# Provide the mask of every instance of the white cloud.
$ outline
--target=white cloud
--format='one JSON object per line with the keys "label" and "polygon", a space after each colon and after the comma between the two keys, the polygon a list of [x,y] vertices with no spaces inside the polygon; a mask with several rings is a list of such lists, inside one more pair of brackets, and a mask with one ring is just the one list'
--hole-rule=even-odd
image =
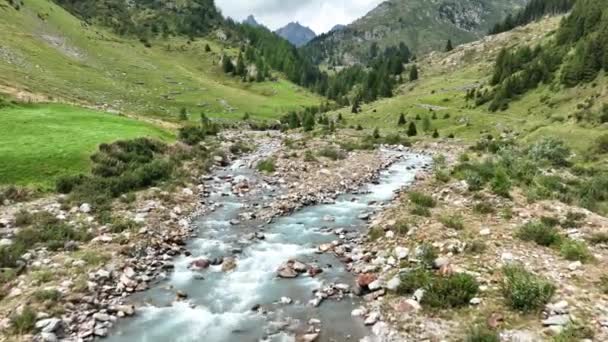
{"label": "white cloud", "polygon": [[254,15],[259,22],[274,30],[279,28],[294,20],[311,28],[317,33],[323,33],[328,31],[337,24],[348,24],[364,15],[384,0],[216,0],[217,6],[222,10],[223,14],[239,21],[243,20],[249,15]]}

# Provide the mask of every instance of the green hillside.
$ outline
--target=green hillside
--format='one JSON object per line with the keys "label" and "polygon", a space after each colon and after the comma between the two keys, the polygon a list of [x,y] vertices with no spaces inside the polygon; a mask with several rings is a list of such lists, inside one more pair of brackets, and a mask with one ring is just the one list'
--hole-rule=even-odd
{"label": "green hillside", "polygon": [[76,174],[87,171],[89,166],[89,157],[99,144],[122,139],[130,139],[138,137],[149,137],[169,141],[174,139],[173,134],[159,127],[136,120],[120,116],[64,105],[54,104],[52,105],[23,105],[0,108],[0,186],[5,184],[34,185],[44,187],[53,186],[58,176]]}
{"label": "green hillside", "polygon": [[[221,28],[208,34],[208,39],[197,38],[193,40],[174,36],[151,38],[147,47],[135,37],[117,35],[108,28],[90,25],[76,18],[54,3],[47,0],[24,0],[18,11],[6,1],[0,2],[0,87],[6,92],[25,90],[31,93],[46,95],[50,98],[61,102],[84,103],[97,106],[101,109],[145,115],[165,119],[175,119],[180,108],[186,107],[189,113],[198,115],[203,110],[211,117],[230,119],[239,118],[247,111],[255,118],[275,118],[289,110],[320,103],[319,98],[279,77],[276,82],[246,83],[225,75],[220,69],[220,59],[223,53],[236,54],[236,50],[224,46]],[[211,52],[205,52],[207,43],[211,48]]]}
{"label": "green hillside", "polygon": [[383,3],[366,15],[343,29],[319,36],[303,49],[316,60],[326,62],[333,66],[368,61],[371,47],[374,43],[381,49],[405,43],[409,48],[420,55],[431,51],[444,49],[448,40],[456,44],[468,42],[481,38],[496,24],[508,15],[516,12],[527,1],[523,0],[500,1],[494,0],[467,0],[463,1],[441,0],[390,0]]}
{"label": "green hillside", "polygon": [[[429,137],[436,128],[443,138],[452,134],[458,139],[464,139],[472,142],[484,134],[491,134],[495,137],[505,134],[516,134],[524,141],[532,141],[544,137],[555,137],[563,139],[579,156],[579,160],[590,161],[608,166],[606,159],[597,158],[597,139],[608,132],[606,125],[576,120],[581,113],[599,114],[604,104],[608,103],[607,82],[605,76],[600,76],[592,83],[570,88],[542,85],[511,102],[509,108],[503,111],[491,112],[487,105],[477,106],[474,100],[466,100],[467,92],[490,82],[496,58],[503,47],[509,50],[514,47],[544,42],[552,37],[562,18],[552,18],[477,42],[461,46],[452,52],[436,54],[419,61],[420,79],[403,85],[394,98],[385,99],[363,106],[360,114],[353,114],[346,107],[335,114],[341,113],[349,126],[361,125],[366,129],[380,128],[382,132],[398,131],[406,133],[408,125],[397,126],[400,114],[404,114],[408,122],[414,122],[421,136]],[[429,131],[423,131],[425,117],[431,122]]]}

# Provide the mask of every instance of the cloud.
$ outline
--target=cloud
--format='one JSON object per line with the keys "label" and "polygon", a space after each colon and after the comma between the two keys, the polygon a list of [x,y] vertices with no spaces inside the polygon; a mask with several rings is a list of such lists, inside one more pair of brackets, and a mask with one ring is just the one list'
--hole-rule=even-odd
{"label": "cloud", "polygon": [[384,0],[216,0],[217,6],[222,10],[223,14],[239,21],[243,20],[249,15],[254,15],[259,22],[274,30],[279,28],[290,22],[296,21],[311,28],[318,33],[323,33],[328,31],[337,24],[348,24],[364,15]]}

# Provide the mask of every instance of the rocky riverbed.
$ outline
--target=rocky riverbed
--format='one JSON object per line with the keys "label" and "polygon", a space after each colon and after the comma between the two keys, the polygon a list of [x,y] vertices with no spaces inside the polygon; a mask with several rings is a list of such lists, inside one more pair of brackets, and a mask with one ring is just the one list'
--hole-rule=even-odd
{"label": "rocky riverbed", "polygon": [[[394,164],[401,154],[369,151],[347,153],[345,160],[318,159],[314,162],[306,161],[303,151],[287,147],[283,139],[290,138],[281,134],[244,134],[228,133],[224,138],[226,148],[233,141],[244,139],[257,142],[258,149],[240,159],[231,160],[230,154],[215,160],[216,165],[211,174],[203,175],[193,171],[192,183],[170,190],[152,189],[139,193],[135,202],[129,205],[116,204],[115,213],[138,223],[140,227],[135,231],[113,233],[91,215],[91,206],[85,203],[73,208],[63,208],[59,203],[60,198],[46,198],[29,203],[5,206],[0,213],[4,243],[10,243],[10,236],[17,228],[13,224],[17,212],[21,210],[46,211],[71,224],[85,226],[97,236],[87,245],[75,245],[61,252],[51,252],[45,249],[35,249],[23,256],[25,272],[13,283],[1,307],[5,318],[0,323],[0,327],[8,332],[11,317],[30,307],[36,308],[36,335],[22,336],[16,339],[49,341],[60,340],[86,340],[109,335],[120,318],[137,315],[140,302],[133,300],[135,293],[140,293],[179,274],[181,267],[197,271],[218,266],[222,272],[230,272],[239,267],[239,247],[232,250],[232,255],[209,260],[195,260],[192,256],[191,238],[201,234],[201,227],[192,224],[194,218],[216,214],[224,217],[225,204],[220,200],[223,196],[237,198],[240,203],[237,216],[227,222],[230,227],[263,225],[313,204],[334,205],[341,195],[358,189],[367,182],[377,182],[380,171]],[[334,284],[317,292],[316,298],[341,297],[352,292],[346,285]],[[276,163],[275,173],[262,175],[250,169],[260,161],[272,157]],[[55,291],[59,294],[52,306],[38,303],[34,295],[40,291]],[[253,229],[250,233],[238,237],[249,242],[266,240],[265,234]],[[187,301],[189,293],[171,288],[171,300]],[[305,273],[298,266],[298,274],[304,273],[313,278],[322,269],[307,264]],[[310,332],[300,335],[310,339],[318,333],[319,328],[309,328]],[[324,146],[325,142],[320,140],[309,143],[309,147]],[[362,213],[358,220],[365,220],[371,213]],[[327,223],[332,221],[330,214],[323,218]],[[235,177],[237,170],[249,170]],[[178,264],[185,258],[189,260],[187,264]],[[286,296],[279,301],[286,302],[290,299]]]}

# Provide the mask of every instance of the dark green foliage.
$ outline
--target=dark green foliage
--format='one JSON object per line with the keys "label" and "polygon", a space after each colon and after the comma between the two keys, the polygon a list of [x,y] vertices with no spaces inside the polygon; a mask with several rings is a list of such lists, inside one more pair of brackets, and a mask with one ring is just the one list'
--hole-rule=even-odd
{"label": "dark green foliage", "polygon": [[409,198],[411,202],[417,205],[427,208],[432,208],[436,206],[436,202],[435,201],[432,197],[419,192],[410,192],[409,194]]}
{"label": "dark green foliage", "polygon": [[376,140],[381,138],[380,133],[378,128],[375,128],[373,132],[373,135],[372,135],[375,140],[376,138]]}
{"label": "dark green foliage", "polygon": [[498,168],[495,172],[494,177],[491,182],[491,188],[494,193],[498,195],[506,198],[510,198],[510,192],[512,185],[508,175],[506,171],[502,168]]}
{"label": "dark green foliage", "polygon": [[302,121],[302,126],[304,129],[304,131],[311,131],[314,129],[315,123],[315,119],[313,114],[307,112],[304,116],[303,123]]}
{"label": "dark green foliage", "polygon": [[438,131],[436,128],[433,132],[432,137],[436,139],[440,137],[438,136],[440,136]]}
{"label": "dark green foliage", "polygon": [[566,259],[572,261],[577,261],[586,262],[594,258],[593,257],[587,246],[584,242],[567,239],[561,243],[560,250],[560,254]]}
{"label": "dark green foliage", "polygon": [[211,46],[210,48],[209,44],[205,44],[205,52],[209,53],[210,52],[212,51]]}
{"label": "dark green foliage", "polygon": [[53,289],[49,290],[39,290],[34,293],[34,298],[37,300],[42,302],[47,301],[54,302],[58,301],[61,297],[61,293],[57,290]]}
{"label": "dark green foliage", "polygon": [[418,68],[417,65],[414,64],[414,65],[410,67],[409,78],[410,81],[414,81],[418,80],[419,76]]}
{"label": "dark green foliage", "polygon": [[432,128],[432,124],[430,118],[427,116],[425,116],[422,121],[422,128],[424,132],[429,132]]}
{"label": "dark green foliage", "polygon": [[447,41],[445,51],[448,52],[452,51],[454,49],[451,39],[447,39],[449,40]]}
{"label": "dark green foliage", "polygon": [[574,4],[575,0],[532,0],[526,5],[527,6],[514,16],[510,14],[501,22],[496,24],[489,34],[496,34],[509,31],[516,27],[525,25],[534,21],[542,18],[547,15],[554,15],[567,12],[571,10]]}
{"label": "dark green foliage", "polygon": [[431,210],[430,212],[429,208],[418,205],[415,205],[410,211],[411,214],[413,215],[425,217],[431,217],[432,215]]}
{"label": "dark green foliage", "polygon": [[95,206],[101,206],[111,199],[131,191],[155,185],[164,180],[168,179],[174,169],[174,162],[165,157],[168,148],[164,143],[144,138],[134,139],[135,140],[120,141],[110,144],[101,144],[98,152],[91,156],[92,164],[92,174],[88,176],[75,177],[71,179],[61,179],[57,186],[64,190],[70,190],[69,200],[78,203],[89,203]]}
{"label": "dark green foliage", "polygon": [[558,232],[556,228],[546,225],[541,222],[531,222],[519,228],[518,232],[515,234],[518,238],[524,241],[532,241],[542,246],[549,246],[558,245],[561,241],[561,237]]}
{"label": "dark green foliage", "polygon": [[259,162],[256,167],[258,171],[266,173],[272,173],[276,171],[275,159],[267,159]]}
{"label": "dark green foliage", "polygon": [[604,154],[608,153],[608,134],[604,134],[597,138],[595,143],[597,151],[602,154]]}
{"label": "dark green foliage", "polygon": [[556,167],[565,166],[569,165],[568,159],[572,154],[570,150],[563,141],[552,138],[546,138],[531,146],[531,147],[528,151],[528,156],[535,161],[543,162],[547,162]]}
{"label": "dark green foliage", "polygon": [[432,272],[423,268],[417,268],[401,274],[400,279],[400,284],[396,291],[399,295],[406,295],[414,293],[417,289],[425,288],[433,280],[434,276]]}
{"label": "dark green foliage", "polygon": [[318,155],[332,160],[334,161],[341,160],[345,159],[346,157],[345,153],[338,149],[334,147],[324,147],[318,151]]}
{"label": "dark green foliage", "polygon": [[430,307],[446,309],[463,307],[468,305],[478,292],[479,286],[477,282],[471,275],[463,273],[459,273],[444,277],[435,277],[434,280],[425,287],[425,292],[421,303]]}
{"label": "dark green foliage", "polygon": [[191,125],[186,125],[188,126],[181,127],[178,132],[178,139],[188,145],[195,145],[205,140],[206,135],[206,131],[201,126]]}
{"label": "dark green foliage", "polygon": [[408,128],[407,133],[408,136],[412,137],[417,135],[417,130],[416,125],[414,121],[411,121]]}
{"label": "dark green foliage", "polygon": [[398,126],[404,126],[406,124],[406,120],[404,115],[405,114],[401,113],[398,120]]}
{"label": "dark green foliage", "polygon": [[521,265],[511,265],[503,268],[503,273],[505,277],[502,286],[502,291],[506,301],[509,306],[514,309],[528,312],[541,310],[551,299],[555,292],[555,286],[546,280],[535,275],[527,271]]}
{"label": "dark green foliage", "polygon": [[37,318],[36,313],[31,307],[25,306],[20,313],[13,315],[10,319],[11,326],[13,334],[18,335],[23,335],[32,332],[34,329]]}
{"label": "dark green foliage", "polygon": [[427,268],[432,268],[436,259],[438,258],[438,253],[437,248],[430,244],[426,243],[419,246],[419,252],[416,257],[420,260],[422,265]]}
{"label": "dark green foliage", "polygon": [[188,119],[188,114],[186,108],[181,108],[180,111],[179,116],[179,120],[182,121],[187,121]]}

